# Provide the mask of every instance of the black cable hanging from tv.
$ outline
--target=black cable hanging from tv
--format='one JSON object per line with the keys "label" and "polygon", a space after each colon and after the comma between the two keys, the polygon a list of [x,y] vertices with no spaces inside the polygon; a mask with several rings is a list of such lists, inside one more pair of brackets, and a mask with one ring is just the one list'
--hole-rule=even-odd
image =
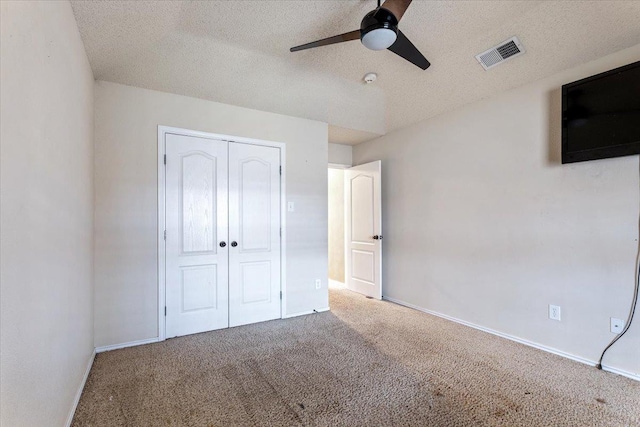
{"label": "black cable hanging from tv", "polygon": [[[640,216],[639,214],[638,223],[639,236],[638,243],[638,253],[636,259],[636,280],[634,294],[632,303],[629,315],[626,324],[621,333],[616,336],[606,347],[603,351],[596,366],[598,369],[602,369],[602,361],[607,350],[613,346],[629,329],[633,319],[638,300],[638,296],[640,288]],[[639,176],[640,174],[640,168],[639,170]]]}

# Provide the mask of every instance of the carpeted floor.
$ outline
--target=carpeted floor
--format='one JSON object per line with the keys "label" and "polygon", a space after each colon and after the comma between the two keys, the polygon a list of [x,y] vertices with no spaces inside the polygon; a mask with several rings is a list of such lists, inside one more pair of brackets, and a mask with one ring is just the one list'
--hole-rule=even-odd
{"label": "carpeted floor", "polygon": [[640,426],[640,383],[429,315],[390,303],[372,300],[345,290],[331,290],[331,312],[275,321],[177,338],[160,343],[108,352],[97,355],[73,422],[73,426],[402,426]]}

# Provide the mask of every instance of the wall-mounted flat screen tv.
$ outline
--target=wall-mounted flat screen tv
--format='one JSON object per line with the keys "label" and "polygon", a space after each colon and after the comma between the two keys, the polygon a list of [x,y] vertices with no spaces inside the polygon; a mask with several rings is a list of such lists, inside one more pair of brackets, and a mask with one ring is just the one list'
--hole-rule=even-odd
{"label": "wall-mounted flat screen tv", "polygon": [[567,163],[640,154],[640,61],[562,86],[562,163]]}

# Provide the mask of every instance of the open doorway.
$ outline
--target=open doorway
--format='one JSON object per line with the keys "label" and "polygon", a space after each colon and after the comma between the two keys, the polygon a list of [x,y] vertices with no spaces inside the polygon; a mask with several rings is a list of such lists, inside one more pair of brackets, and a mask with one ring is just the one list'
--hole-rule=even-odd
{"label": "open doorway", "polygon": [[329,287],[345,288],[345,234],[344,221],[345,217],[344,202],[344,169],[349,166],[337,165],[330,165],[328,171],[328,265]]}

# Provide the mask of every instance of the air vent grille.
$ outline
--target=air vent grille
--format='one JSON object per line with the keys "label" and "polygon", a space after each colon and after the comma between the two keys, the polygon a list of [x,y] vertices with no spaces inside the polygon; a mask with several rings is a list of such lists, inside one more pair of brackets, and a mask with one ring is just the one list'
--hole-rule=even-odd
{"label": "air vent grille", "polygon": [[483,64],[487,67],[489,67],[503,61],[503,59],[497,50],[493,49],[492,50],[485,54],[481,55],[480,59],[481,59],[482,64]]}
{"label": "air vent grille", "polygon": [[497,48],[496,49],[500,55],[503,59],[506,59],[517,54],[517,53],[521,53],[514,41],[509,41],[509,42]]}
{"label": "air vent grille", "polygon": [[524,50],[517,37],[513,37],[486,51],[476,56],[476,58],[486,71],[487,70],[503,62],[507,59],[523,54]]}

